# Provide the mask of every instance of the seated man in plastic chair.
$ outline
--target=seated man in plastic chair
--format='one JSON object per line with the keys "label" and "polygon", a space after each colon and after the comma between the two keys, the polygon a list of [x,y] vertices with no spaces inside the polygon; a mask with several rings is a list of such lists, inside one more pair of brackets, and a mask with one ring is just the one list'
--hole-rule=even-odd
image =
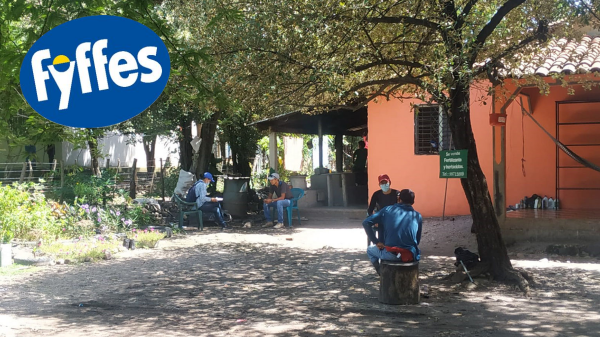
{"label": "seated man in plastic chair", "polygon": [[[263,205],[266,222],[262,227],[264,228],[273,226],[273,222],[271,214],[271,208],[277,208],[278,218],[278,222],[274,228],[278,229],[284,227],[284,222],[283,218],[284,214],[284,209],[289,206],[293,197],[290,186],[286,183],[280,180],[278,173],[271,173],[268,177],[270,184],[270,190],[268,198],[264,200],[264,205]],[[273,199],[273,194],[277,195],[277,198]]]}
{"label": "seated man in plastic chair", "polygon": [[212,174],[208,172],[205,172],[200,180],[197,181],[190,189],[186,197],[186,201],[191,202],[196,202],[200,210],[204,213],[214,213],[216,222],[220,225],[222,230],[229,229],[233,229],[224,220],[221,208],[217,198],[212,198],[207,196],[207,189],[210,182],[214,182]]}
{"label": "seated man in plastic chair", "polygon": [[[414,192],[408,189],[402,189],[398,195],[399,199],[398,203],[385,207],[378,212],[366,218],[362,224],[369,238],[375,245],[368,247],[367,253],[378,274],[380,274],[380,260],[400,261],[405,262],[418,261],[420,258],[420,251],[418,245],[420,242],[422,230],[422,217],[420,213],[415,211],[413,207],[415,196]],[[382,231],[383,237],[377,238],[372,225],[377,224],[382,227]]]}

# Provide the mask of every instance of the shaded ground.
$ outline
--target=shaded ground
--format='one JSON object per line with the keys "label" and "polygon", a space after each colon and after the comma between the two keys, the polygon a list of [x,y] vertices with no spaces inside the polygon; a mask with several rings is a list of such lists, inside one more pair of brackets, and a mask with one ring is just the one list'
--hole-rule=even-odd
{"label": "shaded ground", "polygon": [[600,266],[595,259],[587,259],[540,262],[543,257],[537,246],[515,246],[512,253],[523,256],[512,263],[531,272],[540,284],[528,299],[512,288],[479,278],[473,290],[466,284],[453,284],[443,278],[454,270],[452,252],[457,244],[476,250],[468,219],[458,218],[454,221],[428,220],[425,225],[422,247],[424,257],[420,265],[420,283],[429,287],[429,298],[421,298],[421,304],[413,306],[387,306],[377,302],[378,282],[364,252],[367,240],[357,220],[305,221],[301,229],[290,230],[237,229],[232,233],[221,233],[214,228],[207,228],[205,232],[164,240],[158,250],[137,250],[124,253],[115,260],[92,264],[45,267],[31,274],[0,277],[0,336],[342,336],[600,336]]}

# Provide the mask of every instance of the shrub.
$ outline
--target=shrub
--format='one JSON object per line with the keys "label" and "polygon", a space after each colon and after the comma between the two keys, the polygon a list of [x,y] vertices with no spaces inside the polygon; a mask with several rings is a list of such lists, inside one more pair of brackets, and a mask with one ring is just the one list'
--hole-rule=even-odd
{"label": "shrub", "polygon": [[43,238],[55,238],[59,236],[61,232],[60,222],[54,217],[52,208],[48,203],[43,194],[39,192],[40,186],[34,183],[18,184],[16,183],[10,186],[6,185],[0,185],[0,240],[4,242],[8,242],[14,238],[29,240],[37,240]]}
{"label": "shrub", "polygon": [[143,248],[154,248],[157,242],[165,237],[165,234],[160,232],[156,230],[150,229],[138,230],[134,229],[128,234],[128,238],[136,240],[136,247]]}
{"label": "shrub", "polygon": [[83,238],[74,243],[68,242],[56,242],[39,246],[36,250],[55,259],[68,259],[74,262],[82,262],[86,260],[99,260],[104,258],[107,252],[116,252],[120,243],[119,241],[100,238],[96,240],[83,240]]}

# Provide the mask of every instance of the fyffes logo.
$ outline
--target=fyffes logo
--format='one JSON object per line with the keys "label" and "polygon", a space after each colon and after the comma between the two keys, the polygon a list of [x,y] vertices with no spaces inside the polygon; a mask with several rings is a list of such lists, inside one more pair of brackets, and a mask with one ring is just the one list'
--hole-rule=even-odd
{"label": "fyffes logo", "polygon": [[21,66],[20,77],[21,88],[24,96],[33,109],[49,120],[66,126],[91,128],[108,126],[125,121],[137,115],[149,107],[160,95],[166,86],[170,73],[170,60],[167,49],[160,37],[147,27],[133,20],[112,16],[90,16],[67,22],[51,30],[40,38],[27,53]]}

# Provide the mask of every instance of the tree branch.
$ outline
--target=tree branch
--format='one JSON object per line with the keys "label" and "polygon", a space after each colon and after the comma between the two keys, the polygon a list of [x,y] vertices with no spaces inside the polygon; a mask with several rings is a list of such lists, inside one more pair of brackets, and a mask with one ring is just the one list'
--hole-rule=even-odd
{"label": "tree branch", "polygon": [[478,1],[479,0],[469,0],[469,1],[465,6],[462,12],[459,17],[459,20],[460,24],[459,29],[464,23],[466,18],[470,13],[473,7]]}
{"label": "tree branch", "polygon": [[373,23],[402,24],[406,24],[426,27],[432,29],[436,30],[441,31],[442,29],[440,25],[434,22],[422,19],[415,18],[406,16],[399,16],[395,17],[383,16],[384,17],[369,18],[365,19],[365,21]]}
{"label": "tree branch", "polygon": [[475,49],[477,49],[483,45],[487,39],[493,32],[505,16],[507,15],[514,9],[526,1],[527,0],[509,0],[502,5],[494,15],[490,21],[486,24],[477,36],[475,43]]}
{"label": "tree branch", "polygon": [[502,59],[508,56],[513,54],[517,51],[540,39],[539,38],[538,34],[534,34],[529,36],[518,43],[511,46],[506,49],[488,61],[478,69],[474,71],[474,77],[486,72],[490,66],[492,66]]}
{"label": "tree branch", "polygon": [[360,72],[368,69],[374,67],[384,65],[397,65],[410,67],[415,68],[423,68],[426,66],[418,62],[405,61],[401,60],[386,59],[382,59],[382,60],[361,65],[354,68],[354,71]]}

